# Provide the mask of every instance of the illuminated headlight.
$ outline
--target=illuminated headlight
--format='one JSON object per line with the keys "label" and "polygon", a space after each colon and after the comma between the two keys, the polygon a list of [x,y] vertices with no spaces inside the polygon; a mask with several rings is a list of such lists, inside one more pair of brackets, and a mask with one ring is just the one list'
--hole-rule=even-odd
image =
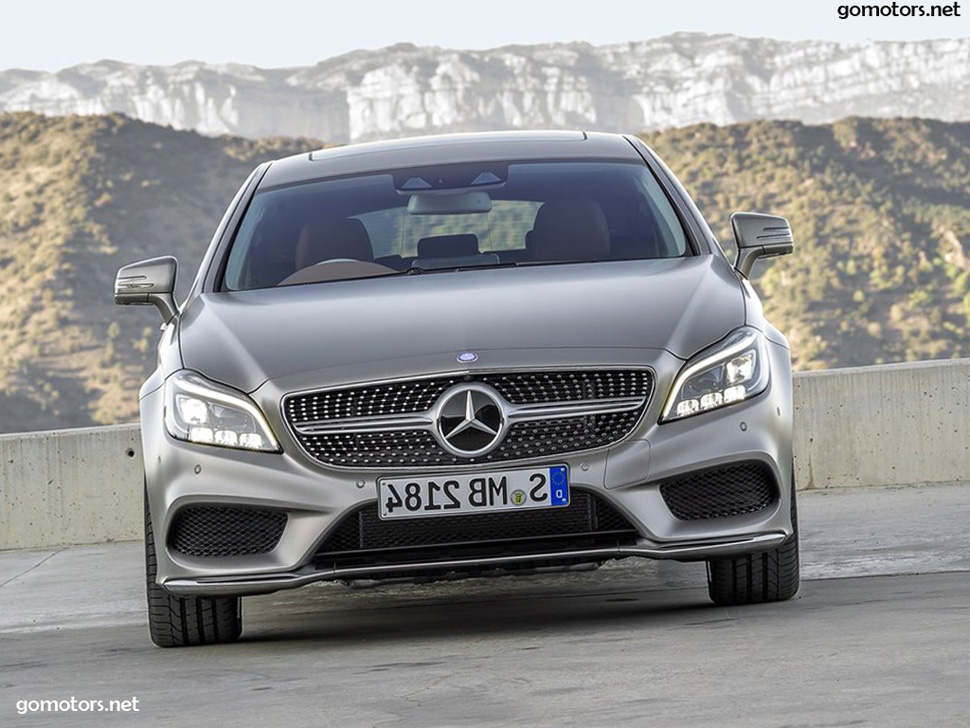
{"label": "illuminated headlight", "polygon": [[744,327],[734,332],[721,342],[696,356],[686,365],[677,378],[663,410],[661,421],[675,420],[709,411],[748,399],[764,391],[768,383],[769,369],[763,336],[755,329]]}
{"label": "illuminated headlight", "polygon": [[280,448],[265,419],[254,403],[244,394],[225,386],[207,380],[197,373],[185,369],[172,375],[165,383],[165,420],[166,428],[172,437],[191,442],[228,448],[274,452],[279,452]]}

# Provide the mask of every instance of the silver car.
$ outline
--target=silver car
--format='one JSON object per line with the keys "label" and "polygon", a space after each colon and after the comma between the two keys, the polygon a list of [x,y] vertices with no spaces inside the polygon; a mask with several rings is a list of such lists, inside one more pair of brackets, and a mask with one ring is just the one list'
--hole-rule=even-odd
{"label": "silver car", "polygon": [[790,348],[784,336],[768,322],[747,277],[756,259],[792,252],[792,232],[784,218],[741,212],[731,218],[738,252],[732,266],[688,194],[661,160],[636,137],[575,132],[509,132],[400,140],[317,151],[260,165],[242,186],[220,223],[185,301],[175,303],[176,260],[167,256],[126,266],[117,273],[116,303],[156,305],[165,320],[156,369],[139,392],[145,473],[146,560],[151,638],[161,647],[226,642],[241,635],[241,598],[322,581],[426,580],[568,568],[632,556],[707,562],[710,598],[722,605],[790,599],[798,590],[799,572],[793,472]]}

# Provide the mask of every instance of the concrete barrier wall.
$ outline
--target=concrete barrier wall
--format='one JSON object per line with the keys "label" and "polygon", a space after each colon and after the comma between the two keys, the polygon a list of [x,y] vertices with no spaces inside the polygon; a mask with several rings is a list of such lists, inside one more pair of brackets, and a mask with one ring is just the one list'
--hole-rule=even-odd
{"label": "concrete barrier wall", "polygon": [[138,427],[134,425],[117,426],[7,435],[0,435],[0,550],[36,548],[133,540],[141,538],[143,465]]}
{"label": "concrete barrier wall", "polygon": [[796,481],[801,489],[870,485],[883,486],[960,482],[970,479],[970,359],[963,359],[854,368],[796,375],[794,384]]}
{"label": "concrete barrier wall", "polygon": [[[794,388],[796,481],[802,490],[852,486],[895,486],[966,481],[970,476],[970,359],[845,369],[796,375]],[[139,539],[142,527],[142,458],[136,425],[0,436],[0,550],[50,547]]]}

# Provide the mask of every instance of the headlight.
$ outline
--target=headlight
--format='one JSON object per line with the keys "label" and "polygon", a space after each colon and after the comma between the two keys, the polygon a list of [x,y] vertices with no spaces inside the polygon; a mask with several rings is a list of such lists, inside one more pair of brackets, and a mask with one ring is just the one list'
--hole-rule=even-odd
{"label": "headlight", "polygon": [[720,343],[698,354],[686,365],[677,378],[663,410],[661,421],[670,421],[709,411],[748,399],[764,391],[768,384],[769,368],[763,335],[755,329],[744,327],[735,331]]}
{"label": "headlight", "polygon": [[195,372],[184,370],[171,375],[165,385],[165,425],[170,435],[180,440],[222,447],[249,450],[279,452],[280,448],[261,412],[247,396],[231,388],[209,381]]}

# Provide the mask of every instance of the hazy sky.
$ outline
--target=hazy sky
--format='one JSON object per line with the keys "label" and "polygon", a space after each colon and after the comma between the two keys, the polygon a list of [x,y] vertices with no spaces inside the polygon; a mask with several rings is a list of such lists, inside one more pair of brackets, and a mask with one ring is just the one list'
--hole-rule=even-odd
{"label": "hazy sky", "polygon": [[[504,45],[578,40],[601,44],[643,39],[683,30],[790,39],[820,39],[850,42],[887,39],[970,37],[970,0],[960,4],[961,17],[925,19],[897,18],[839,20],[836,8],[846,3],[823,0],[591,0],[488,0],[479,3],[466,0],[259,0],[16,0],[4,0],[0,16],[0,69],[23,68],[51,70],[107,58],[145,64],[167,64],[189,59],[217,62],[233,61],[268,67],[306,65],[359,48],[378,48],[400,42],[462,48],[489,48]],[[862,0],[863,5],[887,0]]]}

